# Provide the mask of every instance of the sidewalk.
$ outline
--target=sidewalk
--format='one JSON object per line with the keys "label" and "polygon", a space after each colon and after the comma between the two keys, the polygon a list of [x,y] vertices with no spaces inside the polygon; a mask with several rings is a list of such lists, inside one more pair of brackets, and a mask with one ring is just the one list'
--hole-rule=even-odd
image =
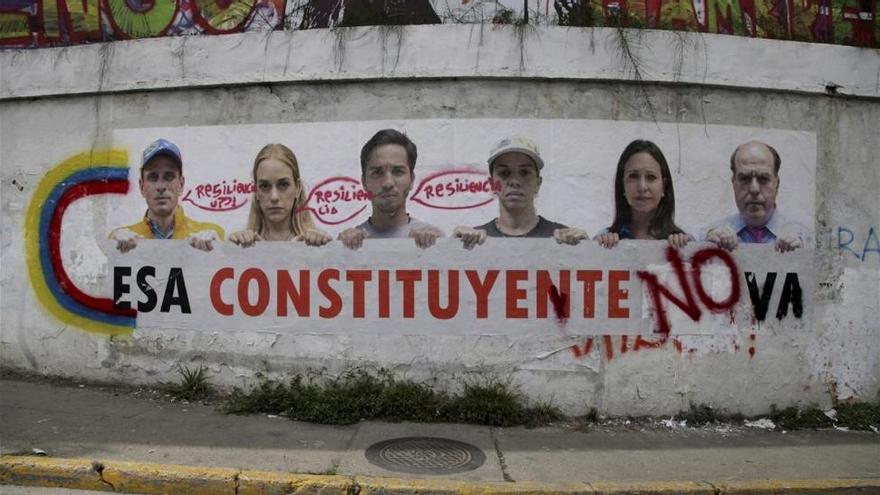
{"label": "sidewalk", "polygon": [[[133,396],[129,393],[5,378],[0,385],[0,484],[53,486],[97,490],[120,490],[147,493],[327,493],[536,493],[880,493],[880,433],[825,431],[778,432],[726,427],[671,429],[597,425],[591,432],[579,432],[556,428],[495,428],[471,425],[362,422],[351,426],[323,426],[267,416],[229,416],[199,404],[172,403]],[[445,475],[406,474],[381,468],[368,462],[364,450],[382,440],[414,436],[450,438],[478,447],[486,460],[475,470]]]}

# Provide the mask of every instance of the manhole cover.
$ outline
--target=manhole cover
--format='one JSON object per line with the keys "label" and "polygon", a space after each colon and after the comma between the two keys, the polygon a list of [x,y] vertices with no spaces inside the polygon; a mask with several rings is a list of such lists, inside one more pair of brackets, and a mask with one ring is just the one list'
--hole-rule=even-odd
{"label": "manhole cover", "polygon": [[462,442],[443,438],[421,437],[406,437],[379,442],[366,449],[365,456],[370,463],[388,470],[413,474],[452,474],[478,469],[486,460],[485,454],[475,446]]}

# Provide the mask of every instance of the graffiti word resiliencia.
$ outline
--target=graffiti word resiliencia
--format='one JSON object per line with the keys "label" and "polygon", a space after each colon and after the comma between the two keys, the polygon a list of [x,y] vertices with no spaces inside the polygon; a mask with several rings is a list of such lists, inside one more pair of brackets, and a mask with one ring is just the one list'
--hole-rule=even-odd
{"label": "graffiti word resiliencia", "polygon": [[310,211],[320,222],[330,225],[338,225],[354,218],[364,210],[371,199],[371,195],[364,190],[360,180],[350,177],[332,177],[321,182],[311,190],[302,209]]}
{"label": "graffiti word resiliencia", "polygon": [[255,190],[255,185],[251,182],[240,182],[234,179],[230,182],[223,180],[221,182],[200,184],[187,191],[181,201],[186,201],[201,209],[209,211],[228,211],[237,209],[246,204]]}
{"label": "graffiti word resiliencia", "polygon": [[500,191],[500,183],[491,179],[486,172],[470,170],[451,170],[431,175],[422,180],[410,200],[428,207],[440,209],[466,209],[480,207],[493,201],[495,192]]}

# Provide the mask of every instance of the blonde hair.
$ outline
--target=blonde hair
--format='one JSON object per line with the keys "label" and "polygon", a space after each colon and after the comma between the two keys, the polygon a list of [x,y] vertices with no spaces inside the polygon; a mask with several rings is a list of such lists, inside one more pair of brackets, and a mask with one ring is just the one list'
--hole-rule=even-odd
{"label": "blonde hair", "polygon": [[[260,162],[272,158],[279,160],[291,169],[295,185],[300,189],[293,205],[290,219],[290,229],[293,236],[297,236],[315,227],[310,211],[306,210],[299,211],[306,203],[307,198],[304,186],[300,176],[297,158],[289,148],[281,144],[268,144],[260,150],[255,159],[252,172],[253,180],[256,186],[257,179],[256,175]],[[255,189],[251,204],[247,228],[261,235],[265,225],[265,219],[262,211],[258,203]]]}

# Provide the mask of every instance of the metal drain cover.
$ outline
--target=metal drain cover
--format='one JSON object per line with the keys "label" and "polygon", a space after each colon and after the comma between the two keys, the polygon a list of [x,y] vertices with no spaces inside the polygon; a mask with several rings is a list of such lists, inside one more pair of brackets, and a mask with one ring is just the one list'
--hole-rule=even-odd
{"label": "metal drain cover", "polygon": [[486,456],[480,449],[472,445],[459,441],[441,438],[427,437],[407,437],[383,441],[368,447],[365,453],[367,460],[372,464],[391,471],[415,474],[453,474],[477,469],[485,462]]}

